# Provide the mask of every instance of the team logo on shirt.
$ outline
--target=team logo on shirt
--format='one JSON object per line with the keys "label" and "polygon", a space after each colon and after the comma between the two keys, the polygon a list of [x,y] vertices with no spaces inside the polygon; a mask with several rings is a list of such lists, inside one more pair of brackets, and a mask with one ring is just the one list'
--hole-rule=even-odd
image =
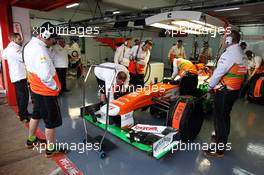
{"label": "team logo on shirt", "polygon": [[48,59],[46,57],[42,57],[41,56],[40,61],[46,61]]}

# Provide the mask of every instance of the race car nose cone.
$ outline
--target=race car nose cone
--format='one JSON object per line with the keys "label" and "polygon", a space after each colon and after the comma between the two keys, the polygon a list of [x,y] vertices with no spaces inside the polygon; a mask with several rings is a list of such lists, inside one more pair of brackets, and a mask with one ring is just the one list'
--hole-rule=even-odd
{"label": "race car nose cone", "polygon": [[[113,104],[109,104],[109,114],[110,116],[114,116],[119,115],[120,109],[119,107]],[[106,114],[107,108],[107,104],[105,105],[100,108],[100,110],[101,112],[105,114]]]}

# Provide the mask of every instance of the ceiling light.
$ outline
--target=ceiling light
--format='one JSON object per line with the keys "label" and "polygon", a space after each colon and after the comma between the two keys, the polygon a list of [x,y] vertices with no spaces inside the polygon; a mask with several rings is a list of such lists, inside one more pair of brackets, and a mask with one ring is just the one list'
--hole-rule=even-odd
{"label": "ceiling light", "polygon": [[186,21],[172,21],[172,24],[177,25],[182,27],[193,28],[203,28],[203,26],[199,24],[196,24],[192,22]]}
{"label": "ceiling light", "polygon": [[151,16],[145,19],[147,27],[148,26],[149,26],[166,29],[167,30],[171,30],[178,31],[190,34],[207,34],[212,31],[217,31],[218,28],[223,28],[224,25],[225,27],[225,22],[217,18],[201,12],[193,11],[172,11],[170,12],[166,12]]}
{"label": "ceiling light", "polygon": [[239,10],[241,8],[237,7],[234,7],[236,8],[229,8],[221,9],[213,10],[216,12],[228,11]]}
{"label": "ceiling light", "polygon": [[79,3],[72,3],[74,4],[67,5],[66,8],[71,8],[79,5]]}
{"label": "ceiling light", "polygon": [[151,24],[150,26],[164,29],[171,30],[175,30],[175,31],[179,30],[179,28],[175,26],[165,24],[161,23],[153,23],[155,24]]}
{"label": "ceiling light", "polygon": [[121,12],[118,10],[116,11],[114,11],[113,14],[119,14]]}
{"label": "ceiling light", "polygon": [[213,28],[217,26],[211,25],[213,24],[206,23],[202,21],[192,20],[190,20],[191,22],[201,24],[201,25]]}

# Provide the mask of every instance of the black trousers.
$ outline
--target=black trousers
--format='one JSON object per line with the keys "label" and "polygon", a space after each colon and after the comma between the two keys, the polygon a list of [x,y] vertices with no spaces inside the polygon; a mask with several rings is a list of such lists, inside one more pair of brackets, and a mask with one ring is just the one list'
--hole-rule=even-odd
{"label": "black trousers", "polygon": [[18,115],[23,118],[24,117],[28,117],[28,113],[29,114],[27,109],[28,105],[29,97],[29,93],[27,81],[26,79],[23,79],[19,81],[13,83],[15,88],[16,94],[16,100],[18,108]]}
{"label": "black trousers", "polygon": [[130,73],[130,80],[129,84],[133,85],[135,87],[144,87],[144,74],[136,74]]}
{"label": "black trousers", "polygon": [[58,75],[58,77],[60,81],[62,89],[62,91],[65,91],[67,89],[66,86],[66,78],[67,68],[56,68],[56,71]]}
{"label": "black trousers", "polygon": [[230,91],[225,88],[224,89],[219,91],[215,94],[214,103],[215,108],[214,115],[214,126],[216,134],[216,143],[222,143],[226,144],[228,140],[228,138],[230,131],[230,114],[234,103],[238,97],[239,93],[239,90],[235,91]]}
{"label": "black trousers", "polygon": [[196,93],[198,82],[198,75],[193,74],[189,73],[187,75],[183,76],[180,82],[179,89],[180,95],[194,95]]}
{"label": "black trousers", "polygon": [[173,63],[170,63],[171,67],[171,76],[173,74],[173,70],[174,68]]}

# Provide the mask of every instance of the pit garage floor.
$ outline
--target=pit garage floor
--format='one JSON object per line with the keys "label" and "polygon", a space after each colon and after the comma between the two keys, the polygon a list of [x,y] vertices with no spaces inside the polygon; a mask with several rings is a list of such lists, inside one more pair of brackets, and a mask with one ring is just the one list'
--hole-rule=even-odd
{"label": "pit garage floor", "polygon": [[[172,154],[170,153],[161,159],[157,160],[113,136],[108,133],[107,138],[116,144],[117,148],[108,153],[106,159],[100,159],[97,152],[89,151],[85,153],[78,153],[78,151],[72,151],[66,155],[75,165],[81,171],[86,175],[138,175],[142,174],[163,175],[185,175],[195,174],[199,175],[212,174],[216,175],[231,174],[241,175],[256,174],[263,174],[264,160],[264,126],[263,128],[264,118],[263,116],[264,110],[263,106],[254,105],[242,100],[238,100],[234,106],[231,116],[232,116],[231,134],[229,140],[232,144],[232,150],[226,153],[224,158],[207,158],[203,156],[202,151],[177,151]],[[85,137],[83,122],[79,117],[80,109],[82,102],[81,88],[82,84],[81,80],[72,79],[68,79],[68,88],[72,90],[59,98],[59,103],[61,107],[61,111],[63,118],[63,126],[57,129],[57,138],[58,142],[76,143],[81,143]],[[98,98],[95,79],[91,78],[86,85],[86,103],[98,102]],[[212,130],[212,120],[209,116],[203,124],[199,137],[194,141],[200,143],[207,142]],[[136,121],[141,121],[141,123],[156,123],[152,121],[162,120],[149,115],[147,112],[136,112]],[[88,132],[93,136],[104,133],[100,129],[88,124]],[[44,132],[44,126],[42,121],[39,128]]]}

